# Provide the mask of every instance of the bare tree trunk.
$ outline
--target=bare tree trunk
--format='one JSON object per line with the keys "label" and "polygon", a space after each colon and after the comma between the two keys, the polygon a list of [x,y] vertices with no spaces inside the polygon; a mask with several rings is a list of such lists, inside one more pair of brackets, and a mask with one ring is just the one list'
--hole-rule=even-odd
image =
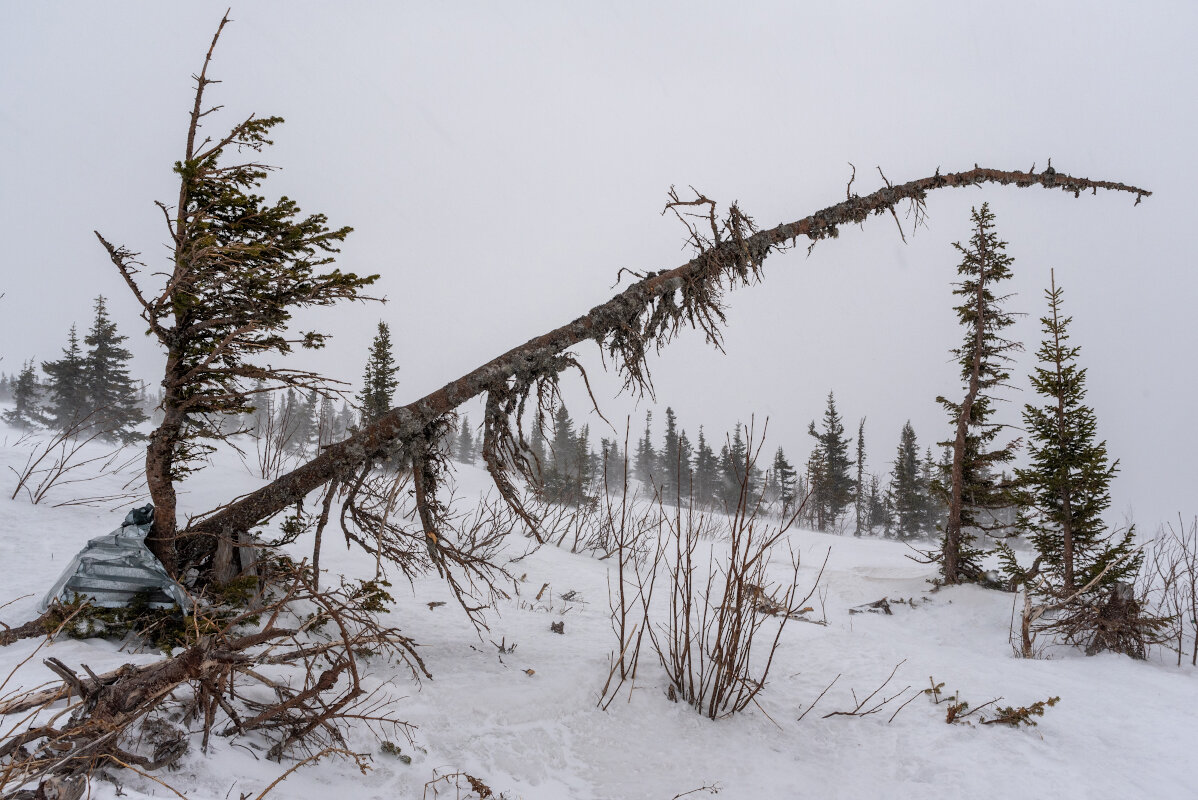
{"label": "bare tree trunk", "polygon": [[176,574],[177,562],[175,545],[177,530],[177,498],[172,476],[173,469],[174,443],[178,441],[181,421],[172,419],[176,415],[163,404],[167,419],[150,436],[146,454],[146,467],[147,487],[155,510],[152,528],[146,540],[147,547],[159,559],[170,574]]}
{"label": "bare tree trunk", "polygon": [[[661,309],[679,290],[701,284],[710,287],[731,277],[725,271],[750,259],[761,260],[773,250],[804,237],[816,241],[838,235],[840,225],[863,223],[872,214],[891,213],[903,199],[921,206],[930,190],[948,187],[967,187],[990,183],[1023,187],[1035,185],[1061,189],[1077,196],[1083,191],[1111,190],[1134,193],[1138,200],[1152,193],[1126,184],[1073,177],[1054,171],[1038,173],[975,168],[964,172],[941,174],[883,188],[865,196],[854,196],[809,216],[746,236],[733,236],[704,251],[680,267],[649,275],[577,319],[511,350],[413,403],[394,409],[347,440],[327,447],[319,456],[252,493],[195,522],[186,533],[216,535],[246,529],[276,513],[336,477],[350,474],[355,468],[419,437],[426,426],[471,398],[486,392],[504,392],[509,380],[532,371],[566,368],[567,361],[552,361],[570,347],[588,340],[612,345],[616,337],[635,336],[651,327],[645,316]],[[641,364],[628,367],[629,383],[635,383]]]}

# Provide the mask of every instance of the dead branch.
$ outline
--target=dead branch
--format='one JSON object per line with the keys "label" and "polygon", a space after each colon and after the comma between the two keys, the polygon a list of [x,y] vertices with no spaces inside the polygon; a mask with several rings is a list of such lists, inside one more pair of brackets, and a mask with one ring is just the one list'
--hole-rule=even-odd
{"label": "dead branch", "polygon": [[[372,583],[347,584],[323,592],[315,587],[309,569],[302,564],[275,576],[273,600],[251,612],[242,612],[216,629],[196,623],[196,640],[170,658],[139,666],[129,664],[99,676],[83,665],[83,675],[56,658],[42,662],[60,678],[58,685],[10,695],[0,706],[2,716],[26,715],[0,739],[0,798],[27,787],[91,774],[106,766],[127,766],[151,772],[172,764],[190,747],[190,736],[168,719],[196,722],[205,748],[210,734],[257,738],[272,760],[292,751],[319,755],[348,752],[344,734],[350,723],[404,729],[408,725],[386,710],[391,698],[362,687],[363,659],[386,658],[407,665],[414,679],[430,677],[411,640],[376,620],[384,598]],[[244,628],[254,619],[264,620],[255,631]]]}
{"label": "dead branch", "polygon": [[[525,511],[512,475],[533,475],[538,467],[528,454],[521,421],[529,395],[535,393],[539,406],[554,392],[558,373],[578,363],[567,349],[588,340],[596,342],[624,376],[626,386],[638,391],[652,391],[645,359],[650,351],[664,347],[683,325],[699,329],[714,346],[720,346],[723,317],[721,302],[724,289],[750,285],[760,279],[765,257],[805,238],[813,243],[838,236],[841,225],[864,223],[871,215],[888,214],[901,203],[910,202],[920,215],[929,191],[952,187],[974,187],[988,183],[1026,187],[1037,185],[1074,194],[1101,189],[1131,193],[1138,201],[1152,193],[1134,185],[1070,176],[1054,170],[1039,173],[976,168],[962,172],[945,173],[884,187],[863,197],[855,195],[801,219],[760,231],[735,205],[722,222],[708,215],[709,236],[692,223],[688,228],[697,254],[684,265],[648,275],[570,323],[520,345],[417,401],[395,409],[345,441],[326,448],[321,455],[244,498],[192,524],[190,534],[245,530],[287,507],[336,476],[354,474],[362,464],[412,444],[431,423],[477,395],[488,395],[483,457],[501,494],[535,530],[537,524]],[[667,210],[711,202],[699,194],[693,201],[672,200]]]}
{"label": "dead branch", "polygon": [[[908,685],[898,692],[888,697],[883,694],[882,699],[871,705],[871,701],[888,686],[900,667],[905,663],[906,658],[895,665],[888,677],[874,690],[858,702],[855,691],[851,690],[855,706],[850,710],[834,711],[824,715],[824,719],[837,716],[865,717],[881,711],[884,707],[904,694],[911,687]],[[902,704],[898,708],[891,716],[888,721],[892,721],[897,715],[913,698],[911,698]]]}

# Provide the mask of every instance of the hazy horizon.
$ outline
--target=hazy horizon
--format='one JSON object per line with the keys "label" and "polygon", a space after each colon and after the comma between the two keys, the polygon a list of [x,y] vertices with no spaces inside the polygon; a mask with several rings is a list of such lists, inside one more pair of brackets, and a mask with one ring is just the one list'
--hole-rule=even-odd
{"label": "hazy horizon", "polygon": [[[646,273],[686,261],[682,226],[661,213],[669,186],[693,186],[724,205],[735,200],[764,227],[800,218],[842,199],[854,164],[859,194],[893,182],[980,166],[1043,169],[1140,185],[1155,193],[1135,208],[1131,196],[992,187],[933,192],[927,225],[902,242],[891,218],[879,216],[828,241],[769,259],[763,285],[729,294],[724,355],[689,332],[653,359],[657,398],[694,437],[700,424],[720,433],[756,414],[798,466],[810,451],[807,423],[820,417],[831,389],[851,433],[864,415],[871,472],[886,475],[904,421],[910,418],[923,448],[948,435],[948,421],[934,398],[960,391],[950,351],[961,340],[950,291],[959,257],[950,243],[969,240],[969,208],[988,200],[1015,264],[1008,309],[1024,313],[1012,335],[1027,347],[1012,371],[1020,391],[1004,392],[1003,420],[1017,426],[1038,341],[1049,271],[1055,268],[1102,436],[1121,465],[1109,522],[1131,515],[1150,533],[1161,521],[1192,515],[1198,428],[1192,421],[1195,273],[1185,266],[1186,197],[1197,169],[1192,149],[1196,67],[1188,37],[1198,12],[1191,4],[854,4],[804,8],[794,4],[608,4],[598,7],[543,3],[389,6],[262,2],[234,8],[212,65],[212,133],[251,113],[286,117],[264,161],[280,167],[265,186],[354,229],[337,263],[343,270],[382,274],[378,290],[390,301],[303,314],[302,323],[334,334],[328,348],[296,362],[356,384],[378,319],[391,324],[401,371],[396,404],[412,402],[501,352],[576,317],[611,296],[619,268]],[[170,201],[196,73],[225,6],[72,2],[0,8],[0,145],[8,155],[0,188],[0,229],[8,246],[0,286],[0,370],[58,357],[72,321],[86,330],[94,296],[104,294],[134,353],[136,375],[154,384],[162,363],[131,298],[91,231],[141,253],[151,268],[167,265],[161,216],[152,201]],[[594,346],[577,348],[610,420],[632,413],[635,440],[647,405],[610,399],[621,381],[603,372]],[[563,379],[572,413],[582,421],[586,394],[575,376]]]}

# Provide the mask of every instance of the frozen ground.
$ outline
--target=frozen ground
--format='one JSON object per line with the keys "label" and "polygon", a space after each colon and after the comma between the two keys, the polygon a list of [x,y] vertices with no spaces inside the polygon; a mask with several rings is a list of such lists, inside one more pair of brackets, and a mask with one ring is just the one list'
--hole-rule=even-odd
{"label": "frozen ground", "polygon": [[[269,796],[293,798],[419,798],[434,775],[465,770],[508,798],[536,800],[645,798],[663,800],[710,785],[728,798],[934,798],[939,797],[1184,798],[1198,795],[1190,761],[1198,744],[1198,672],[1161,663],[1059,651],[1040,661],[1016,659],[1007,640],[1013,596],[966,586],[929,594],[931,568],[909,560],[903,544],[799,531],[789,537],[803,557],[801,581],[811,582],[829,546],[825,627],[794,622],[787,627],[760,706],[716,723],[666,698],[664,675],[651,651],[644,654],[637,689],[604,712],[595,707],[613,644],[607,604],[607,562],[546,546],[523,560],[514,571],[526,574],[518,592],[488,613],[490,633],[480,638],[452,603],[430,609],[429,601],[451,599],[436,577],[396,582],[393,621],[417,641],[434,679],[416,685],[398,669],[380,662],[372,679],[401,698],[395,708],[412,726],[411,741],[397,740],[411,764],[380,751],[379,743],[363,730],[351,744],[373,755],[373,769],[363,776],[350,763],[327,760],[297,770]],[[9,624],[33,617],[37,600],[85,540],[115,528],[125,511],[51,504],[71,498],[115,492],[126,478],[111,477],[58,490],[39,505],[8,497],[26,451],[13,445],[15,432],[0,430],[0,602],[14,600],[0,615]],[[851,689],[860,696],[876,688],[901,660],[890,689],[925,689],[931,676],[975,705],[1001,695],[1004,704],[1021,705],[1060,695],[1036,728],[946,725],[943,709],[921,695],[889,722],[890,709],[867,718],[822,715],[852,707]],[[218,738],[207,755],[193,748],[178,770],[161,776],[190,799],[255,797],[288,766],[262,760],[253,748]],[[52,643],[16,673],[12,682],[32,686],[48,677],[39,659],[47,654],[100,671],[155,656],[122,652],[111,641],[64,641]],[[195,512],[260,484],[235,458],[219,460],[188,489],[185,508]],[[332,572],[372,577],[373,561],[346,549],[335,534],[328,535],[322,565]],[[122,775],[124,797],[173,797],[172,792],[142,777]],[[882,598],[914,598],[916,607],[894,604],[894,616],[847,613],[850,607]],[[0,680],[39,643],[28,639],[0,650]],[[482,492],[488,479],[479,468],[459,468],[461,495]],[[804,720],[797,717],[838,674],[840,679]],[[112,783],[95,782],[91,797],[116,797]],[[489,639],[518,647],[502,661]],[[565,621],[564,636],[549,631],[554,621]]]}

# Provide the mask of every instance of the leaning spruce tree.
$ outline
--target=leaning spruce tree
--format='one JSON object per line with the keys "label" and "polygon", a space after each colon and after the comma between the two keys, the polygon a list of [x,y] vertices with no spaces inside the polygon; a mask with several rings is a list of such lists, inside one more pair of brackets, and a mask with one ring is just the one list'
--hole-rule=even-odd
{"label": "leaning spruce tree", "polygon": [[1010,278],[1013,258],[1005,253],[1006,243],[998,239],[988,202],[979,209],[972,209],[974,231],[968,247],[953,243],[963,257],[957,269],[961,280],[952,291],[962,302],[954,309],[965,332],[964,344],[952,351],[960,365],[965,395],[959,403],[939,396],[937,400],[949,413],[955,436],[943,444],[952,448],[952,461],[947,486],[937,484],[949,507],[939,554],[943,582],[949,584],[980,581],[982,574],[981,559],[985,552],[976,546],[976,531],[985,532],[991,525],[992,512],[1009,504],[1009,490],[998,482],[996,466],[1013,460],[1018,440],[999,446],[993,445],[1003,427],[991,421],[994,409],[992,391],[1008,382],[1010,353],[1021,349],[1018,343],[1004,338],[999,334],[1014,322],[1014,315],[1001,309],[1006,296],[994,294],[994,286]]}
{"label": "leaning spruce tree", "polygon": [[[204,91],[212,82],[207,73],[217,41],[229,19],[226,15],[218,28],[197,78],[183,158],[173,166],[180,183],[175,206],[158,203],[167,220],[172,257],[164,288],[146,291],[137,278],[144,267],[137,254],[97,236],[140,305],[150,332],[166,351],[161,422],[150,436],[146,458],[147,485],[157,514],[147,545],[172,574],[177,572],[179,547],[187,541],[176,542],[177,510],[175,483],[199,467],[198,461],[211,447],[207,442],[228,437],[222,418],[251,412],[255,404],[252,382],[262,380],[269,388],[314,388],[324,384],[317,374],[270,365],[297,348],[322,348],[326,334],[287,331],[294,310],[363,298],[362,290],[379,276],[361,277],[329,267],[350,227],[331,229],[322,213],[303,216],[296,202],[284,196],[272,204],[256,193],[271,168],[254,160],[237,161],[238,153],[260,153],[271,144],[270,133],[283,119],[251,115],[217,140],[201,135],[201,121],[216,108],[204,108]],[[243,532],[223,530],[217,536]]]}
{"label": "leaning spruce tree", "polygon": [[1134,579],[1143,556],[1134,546],[1134,529],[1130,526],[1120,535],[1109,531],[1101,516],[1111,504],[1109,488],[1119,464],[1109,460],[1105,441],[1098,441],[1096,414],[1085,402],[1086,369],[1077,365],[1080,347],[1069,344],[1068,327],[1073,318],[1061,316],[1062,291],[1052,277],[1051,288],[1045,292],[1050,311],[1041,321],[1044,338],[1037,353],[1039,363],[1031,377],[1033,388],[1044,400],[1042,405],[1026,404],[1022,417],[1028,434],[1029,467],[1016,470],[1022,508],[1017,525],[1033,543],[1038,557],[1028,571],[1019,568],[1010,549],[1004,548],[1004,562],[1014,582],[1027,584],[1038,574],[1044,576],[1046,591],[1066,598],[1083,589],[1089,598],[1116,584]]}

